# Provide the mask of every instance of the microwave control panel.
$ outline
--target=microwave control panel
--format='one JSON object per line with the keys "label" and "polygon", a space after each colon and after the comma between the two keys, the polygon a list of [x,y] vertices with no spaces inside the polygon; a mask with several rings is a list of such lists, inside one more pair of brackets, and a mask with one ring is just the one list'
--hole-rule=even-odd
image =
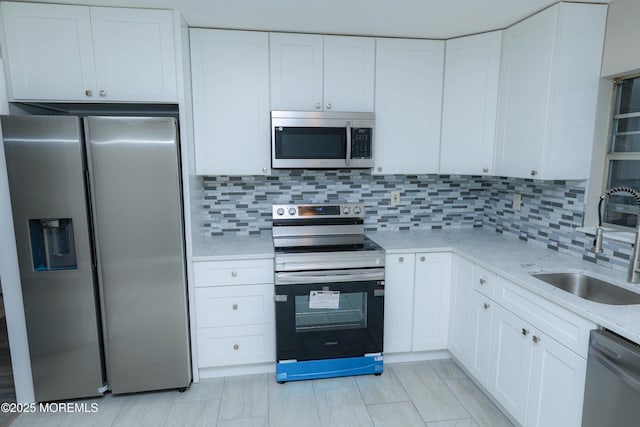
{"label": "microwave control panel", "polygon": [[370,159],[372,156],[372,128],[352,128],[351,143],[351,159]]}

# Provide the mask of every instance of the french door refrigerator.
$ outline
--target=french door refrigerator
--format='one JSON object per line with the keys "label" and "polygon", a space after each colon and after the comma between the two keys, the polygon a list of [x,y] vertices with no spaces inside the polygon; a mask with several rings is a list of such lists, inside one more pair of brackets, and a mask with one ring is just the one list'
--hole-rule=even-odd
{"label": "french door refrigerator", "polygon": [[1,116],[6,157],[36,401],[48,401],[100,395],[109,388],[114,394],[187,387],[191,382],[179,154],[176,119],[164,117]]}

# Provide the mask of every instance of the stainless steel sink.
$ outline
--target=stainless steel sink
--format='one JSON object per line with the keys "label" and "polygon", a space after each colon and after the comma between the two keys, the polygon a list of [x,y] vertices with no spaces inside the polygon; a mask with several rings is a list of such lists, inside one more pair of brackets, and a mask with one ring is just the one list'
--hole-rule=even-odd
{"label": "stainless steel sink", "polygon": [[610,283],[587,275],[582,273],[566,272],[561,272],[557,273],[550,273],[532,274],[532,276],[565,291],[587,300],[605,304],[618,305],[623,305],[640,304],[640,294],[633,292]]}

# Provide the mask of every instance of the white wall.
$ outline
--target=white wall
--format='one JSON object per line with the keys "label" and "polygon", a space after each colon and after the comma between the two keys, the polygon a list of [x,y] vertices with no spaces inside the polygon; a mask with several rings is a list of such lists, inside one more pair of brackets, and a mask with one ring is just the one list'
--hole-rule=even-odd
{"label": "white wall", "polygon": [[613,0],[609,5],[601,77],[610,77],[640,73],[640,0]]}

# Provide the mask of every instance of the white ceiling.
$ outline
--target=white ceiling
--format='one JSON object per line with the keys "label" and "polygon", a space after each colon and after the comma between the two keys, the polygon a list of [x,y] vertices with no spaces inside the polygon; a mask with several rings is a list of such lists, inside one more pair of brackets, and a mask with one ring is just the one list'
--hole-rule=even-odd
{"label": "white ceiling", "polygon": [[[557,0],[35,0],[40,2],[131,7],[179,9],[190,27],[199,27],[318,33],[331,34],[367,35],[442,39],[505,28],[557,2]],[[586,3],[609,3],[614,0],[571,0]]]}

